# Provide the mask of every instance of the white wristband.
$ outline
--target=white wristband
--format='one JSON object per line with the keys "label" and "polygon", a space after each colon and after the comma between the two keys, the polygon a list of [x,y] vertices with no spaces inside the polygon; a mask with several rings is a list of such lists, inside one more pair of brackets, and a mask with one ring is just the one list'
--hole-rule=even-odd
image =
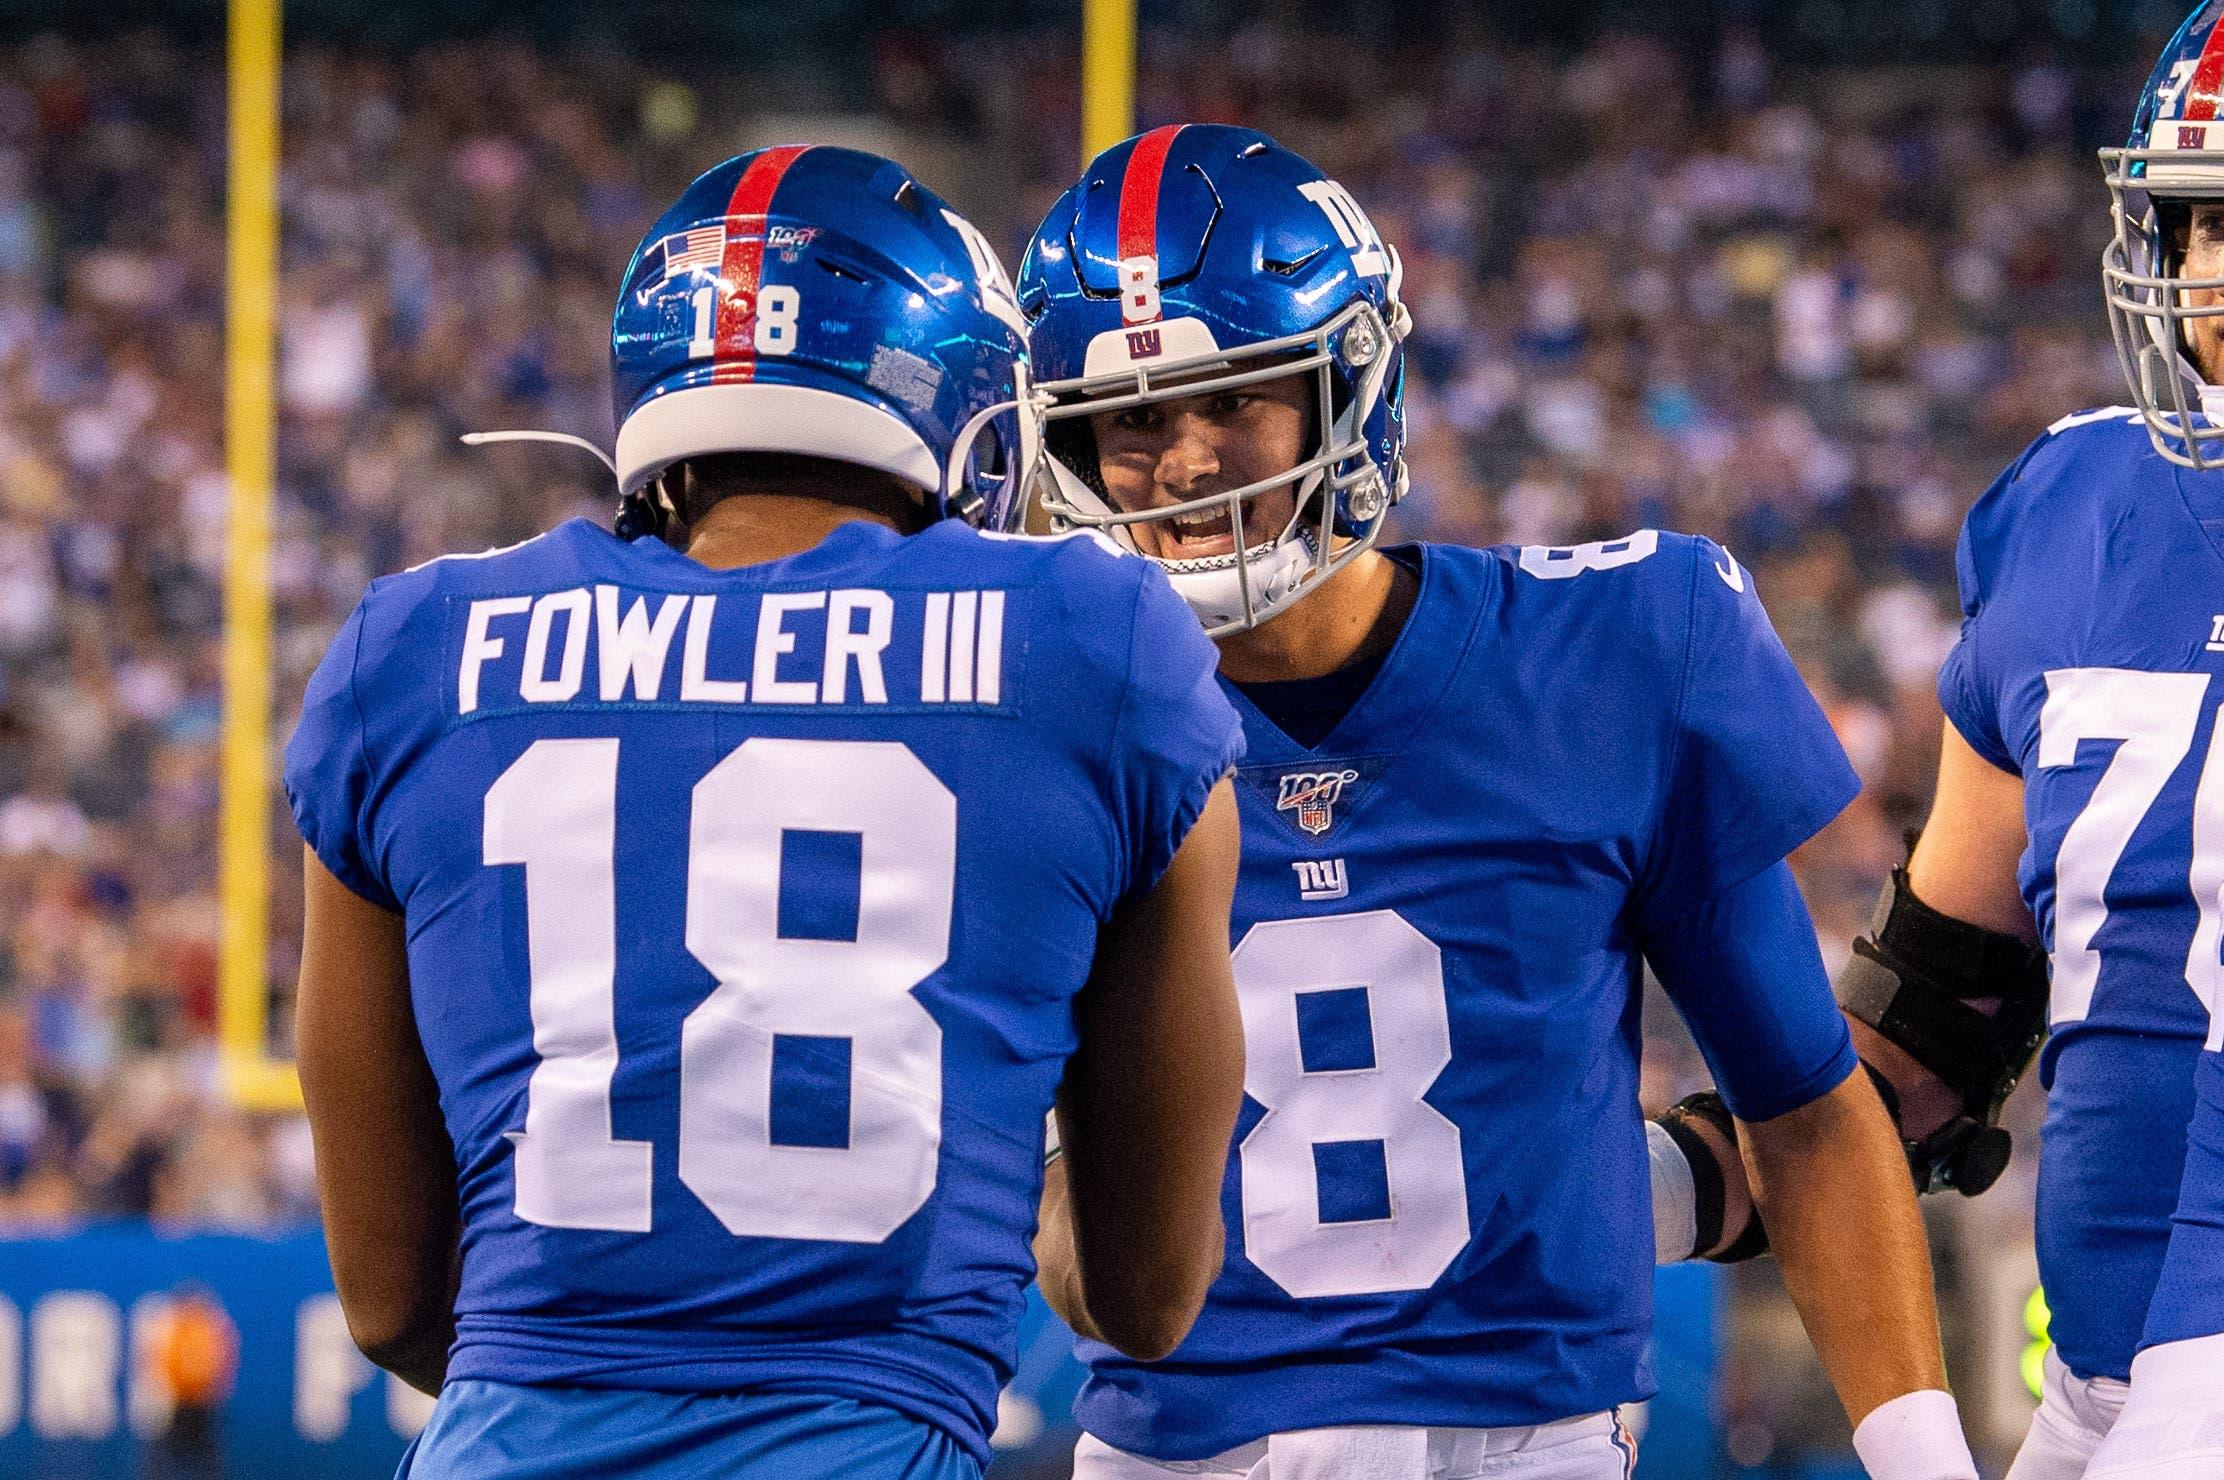
{"label": "white wristband", "polygon": [[1977,1472],[1961,1424],[1955,1399],[1947,1391],[1930,1389],[1906,1393],[1879,1406],[1863,1419],[1852,1435],[1855,1450],[1871,1480],[1976,1480]]}
{"label": "white wristband", "polygon": [[1656,1243],[1656,1263],[1666,1265],[1693,1258],[1697,1236],[1695,1186],[1689,1161],[1667,1130],[1655,1121],[1647,1120],[1645,1128],[1650,1167],[1652,1213]]}

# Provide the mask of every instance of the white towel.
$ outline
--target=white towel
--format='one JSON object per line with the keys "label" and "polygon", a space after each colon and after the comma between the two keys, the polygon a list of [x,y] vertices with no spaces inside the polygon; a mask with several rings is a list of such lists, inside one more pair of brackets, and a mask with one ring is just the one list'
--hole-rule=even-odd
{"label": "white towel", "polygon": [[1355,1426],[1280,1433],[1268,1438],[1266,1456],[1251,1468],[1246,1480],[1427,1480],[1429,1430],[1421,1427]]}

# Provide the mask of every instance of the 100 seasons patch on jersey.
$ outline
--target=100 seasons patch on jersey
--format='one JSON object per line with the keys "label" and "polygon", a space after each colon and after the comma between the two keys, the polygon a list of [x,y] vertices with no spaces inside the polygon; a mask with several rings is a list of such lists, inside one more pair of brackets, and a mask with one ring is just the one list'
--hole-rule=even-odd
{"label": "100 seasons patch on jersey", "polygon": [[1363,798],[1368,782],[1384,763],[1384,758],[1374,757],[1241,768],[1238,775],[1271,807],[1279,818],[1310,840],[1329,836]]}
{"label": "100 seasons patch on jersey", "polygon": [[1333,824],[1335,805],[1346,787],[1360,779],[1358,771],[1350,768],[1288,772],[1279,777],[1276,811],[1290,814],[1299,828],[1310,836],[1325,834]]}

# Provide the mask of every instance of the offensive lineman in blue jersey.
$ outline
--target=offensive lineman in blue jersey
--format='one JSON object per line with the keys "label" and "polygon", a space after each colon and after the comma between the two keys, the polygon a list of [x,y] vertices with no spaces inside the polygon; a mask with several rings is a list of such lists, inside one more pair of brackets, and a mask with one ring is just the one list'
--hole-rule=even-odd
{"label": "offensive lineman in blue jersey", "polygon": [[2065,416],[2021,455],[1970,511],[1957,557],[1965,627],[1939,678],[1946,725],[1933,815],[1839,987],[1868,1059],[1897,1086],[1900,1124],[1919,1182],[1982,1191],[2006,1159],[1998,1110],[2052,1024],[2039,1065],[2049,1093],[2039,1172],[2036,1242],[2053,1335],[2040,1406],[2010,1480],[2138,1475],[2143,1480],[2216,1480],[2224,1472],[2224,790],[2217,678],[2224,664],[2224,432],[2216,420],[2224,358],[2224,123],[2224,0],[2208,0],[2190,15],[2149,78],[2128,148],[2103,152],[2117,230],[2102,273],[2108,313],[2136,406]]}
{"label": "offensive lineman in blue jersey", "polygon": [[1632,1456],[1613,1409],[1652,1391],[1645,1356],[1654,1243],[1637,1075],[1639,958],[1650,959],[1687,1016],[1745,1130],[1793,1292],[1878,1476],[1975,1476],[1943,1378],[1923,1240],[1893,1130],[1856,1063],[1784,856],[1849,801],[1857,783],[1734,559],[1708,542],[1654,532],[1576,549],[1373,548],[1385,512],[1403,488],[1398,261],[1342,187],[1259,133],[1199,125],[1156,130],[1102,154],[1044,222],[1021,273],[1021,297],[1051,412],[1048,510],[1058,523],[1112,530],[1161,563],[1221,644],[1221,681],[1245,719],[1244,856],[1231,935],[1248,1044],[1247,1097],[1224,1193],[1228,1259],[1196,1328],[1168,1360],[1139,1363],[1088,1337],[1054,1168],[1039,1243],[1047,1291],[1085,1336],[1080,1480],[1184,1473],[1298,1480],[1335,1476],[1623,1476]]}
{"label": "offensive lineman in blue jersey", "polygon": [[1193,618],[1152,566],[1083,538],[1050,544],[982,535],[1009,519],[1037,434],[1020,316],[987,244],[897,164],[846,149],[782,147],[739,157],[703,175],[651,232],[629,268],[613,325],[622,534],[579,520],[510,550],[443,560],[373,584],[311,683],[285,777],[309,854],[299,1045],[335,1273],[352,1331],[376,1360],[441,1400],[402,1474],[444,1480],[592,1476],[977,1477],[1014,1348],[1053,1095],[1083,1212],[1084,1305],[1125,1349],[1156,1356],[1184,1333],[1220,1260],[1217,1187],[1239,1095],[1241,1036],[1223,934],[1238,852],[1230,771],[1242,739]]}
{"label": "offensive lineman in blue jersey", "polygon": [[2039,1172],[2037,1248],[2053,1321],[2041,1404],[2010,1480],[2139,1475],[2144,1480],[2211,1480],[2224,1475],[2224,956],[2224,752],[2218,749],[2216,676],[2224,667],[2224,429],[2214,422],[2224,364],[2224,155],[2211,142],[2224,92],[2224,2],[2207,0],[2176,34],[2147,83],[2128,148],[2103,152],[2117,228],[2102,274],[2108,312],[2136,406],[2066,416],[2029,448],[1971,510],[1956,560],[1966,624],[1939,680],[1947,722],[1933,815],[1839,984],[1865,1059],[1895,1086],[1899,1125],[1920,1185],[1983,1191],[2006,1160],[1998,1112],[2052,1024],[2039,1067],[2050,1092]]}

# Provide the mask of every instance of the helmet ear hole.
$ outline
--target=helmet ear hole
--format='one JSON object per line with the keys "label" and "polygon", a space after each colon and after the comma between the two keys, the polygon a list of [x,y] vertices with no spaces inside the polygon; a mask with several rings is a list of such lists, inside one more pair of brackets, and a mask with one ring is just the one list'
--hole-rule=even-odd
{"label": "helmet ear hole", "polygon": [[1007,434],[1002,417],[991,420],[984,436],[977,442],[973,457],[974,471],[976,479],[1000,481],[1008,476],[1014,459],[1013,450],[1007,444]]}
{"label": "helmet ear hole", "polygon": [[1110,499],[1101,474],[1093,427],[1086,417],[1071,417],[1048,423],[1044,433],[1046,451],[1100,498]]}
{"label": "helmet ear hole", "polygon": [[1010,502],[1010,485],[1017,460],[1003,414],[991,417],[973,442],[967,454],[966,464],[949,496],[951,513],[979,527]]}
{"label": "helmet ear hole", "polygon": [[2158,200],[2153,203],[2156,218],[2157,236],[2163,259],[2158,265],[2159,275],[2173,277],[2178,275],[2179,264],[2183,261],[2190,238],[2193,207],[2189,200]]}

